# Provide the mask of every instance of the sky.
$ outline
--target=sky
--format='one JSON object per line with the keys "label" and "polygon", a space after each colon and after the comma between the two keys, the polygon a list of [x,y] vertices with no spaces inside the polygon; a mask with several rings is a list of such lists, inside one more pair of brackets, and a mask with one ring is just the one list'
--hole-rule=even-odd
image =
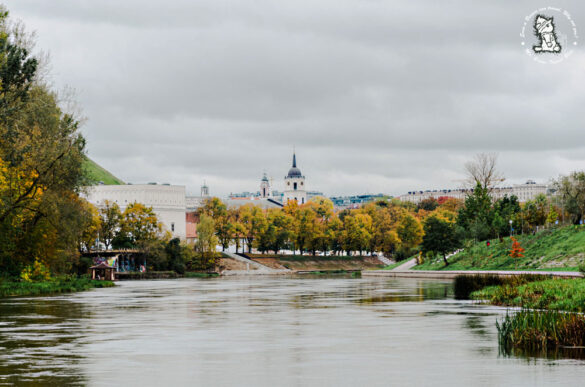
{"label": "sky", "polygon": [[[498,165],[508,184],[524,183],[528,178],[545,183],[563,173],[585,169],[585,2],[581,1],[480,1],[300,0],[291,1],[247,0],[2,0],[12,16],[36,34],[36,50],[50,55],[50,79],[56,90],[73,90],[85,120],[82,131],[87,139],[87,155],[124,181],[135,183],[157,182],[185,185],[188,193],[197,194],[205,180],[212,195],[224,197],[230,193],[258,190],[263,171],[273,178],[274,189],[281,190],[296,148],[297,164],[306,177],[306,187],[332,196],[371,193],[399,195],[409,191],[460,187],[465,176],[464,163],[480,152],[498,152]],[[532,33],[533,12],[539,7],[552,7],[568,11],[570,17],[550,8],[540,13],[554,17],[557,38],[562,42],[562,55],[528,55],[526,50],[539,41]],[[577,37],[571,29],[570,19],[575,23]],[[526,36],[520,37],[527,19]]]}

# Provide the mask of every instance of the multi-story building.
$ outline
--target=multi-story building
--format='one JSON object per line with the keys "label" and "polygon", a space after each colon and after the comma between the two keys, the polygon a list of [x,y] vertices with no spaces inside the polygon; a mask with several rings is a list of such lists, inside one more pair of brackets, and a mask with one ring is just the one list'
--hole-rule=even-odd
{"label": "multi-story building", "polygon": [[[506,187],[495,187],[490,191],[490,195],[495,199],[503,198],[505,196],[516,196],[520,202],[525,202],[533,199],[540,194],[548,195],[548,186],[545,184],[538,184],[531,180],[529,180],[523,184],[518,184]],[[426,199],[432,198],[447,197],[459,199],[464,199],[474,190],[470,189],[442,189],[438,190],[412,191],[398,197],[400,200],[409,202],[418,203]]]}
{"label": "multi-story building", "polygon": [[388,199],[385,195],[380,193],[375,195],[373,194],[368,194],[348,196],[330,197],[330,199],[333,203],[335,208],[341,209],[348,208],[357,208],[364,204],[380,199]]}
{"label": "multi-story building", "polygon": [[185,186],[179,186],[167,184],[160,185],[155,183],[147,184],[105,185],[99,185],[87,187],[87,200],[99,208],[104,206],[106,200],[116,203],[123,212],[129,204],[136,203],[140,203],[148,207],[152,207],[164,229],[170,231],[174,237],[178,237],[182,239],[186,239],[186,229],[185,214],[186,210],[185,195]]}

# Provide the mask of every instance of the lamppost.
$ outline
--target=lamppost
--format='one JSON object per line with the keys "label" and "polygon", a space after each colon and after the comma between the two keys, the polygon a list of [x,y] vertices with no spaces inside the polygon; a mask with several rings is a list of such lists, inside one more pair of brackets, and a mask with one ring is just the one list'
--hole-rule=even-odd
{"label": "lamppost", "polygon": [[512,236],[513,230],[512,223],[513,225],[513,220],[510,219],[509,221],[510,227],[510,236]]}

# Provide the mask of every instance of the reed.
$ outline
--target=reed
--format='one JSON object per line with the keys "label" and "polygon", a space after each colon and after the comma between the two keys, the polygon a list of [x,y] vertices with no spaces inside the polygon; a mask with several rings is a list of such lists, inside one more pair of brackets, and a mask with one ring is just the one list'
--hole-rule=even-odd
{"label": "reed", "polygon": [[502,320],[496,322],[499,344],[503,353],[507,354],[516,349],[528,352],[545,352],[563,347],[583,347],[585,343],[585,315],[558,311],[545,311],[522,309],[514,313],[507,313]]}

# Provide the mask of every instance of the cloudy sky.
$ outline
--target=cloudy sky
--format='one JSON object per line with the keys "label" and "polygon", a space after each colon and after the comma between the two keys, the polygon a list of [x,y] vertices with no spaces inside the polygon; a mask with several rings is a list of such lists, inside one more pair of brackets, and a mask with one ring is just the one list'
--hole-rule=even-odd
{"label": "cloudy sky", "polygon": [[[88,155],[123,180],[136,183],[155,181],[184,185],[195,194],[205,179],[214,195],[224,196],[232,192],[257,190],[263,170],[274,178],[275,189],[283,189],[282,179],[290,166],[292,150],[296,145],[298,165],[307,179],[307,187],[331,195],[381,192],[396,195],[412,190],[458,187],[463,176],[463,163],[479,152],[499,152],[499,166],[511,184],[531,178],[543,183],[558,175],[585,167],[585,2],[581,1],[506,1],[474,2],[467,1],[315,0],[276,1],[272,0],[2,0],[13,16],[37,34],[37,48],[50,53],[52,81],[57,89],[72,87],[87,119],[83,131],[88,140]],[[555,64],[538,62],[524,50],[537,42],[528,25],[526,39],[520,36],[526,18],[537,6],[567,9],[578,30],[576,40],[565,16],[555,11],[544,12],[554,17],[563,48],[570,56]]]}

